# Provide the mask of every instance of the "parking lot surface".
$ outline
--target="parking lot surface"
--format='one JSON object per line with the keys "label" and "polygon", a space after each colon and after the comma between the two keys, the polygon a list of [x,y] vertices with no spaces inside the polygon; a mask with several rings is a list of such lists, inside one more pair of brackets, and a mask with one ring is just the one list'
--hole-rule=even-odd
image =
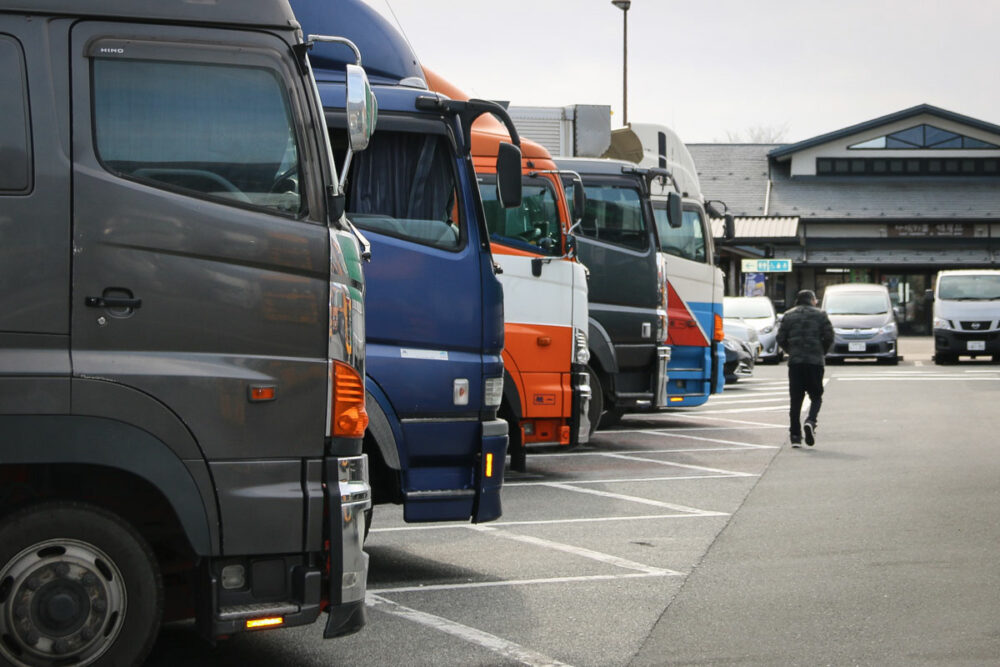
{"label": "parking lot surface", "polygon": [[501,520],[485,524],[405,524],[397,507],[378,507],[366,548],[371,557],[368,627],[350,638],[323,642],[319,626],[237,637],[213,649],[202,644],[185,625],[167,628],[149,664],[375,665],[996,664],[1000,658],[1000,624],[996,604],[1000,572],[994,549],[1000,538],[1000,460],[995,449],[1000,366],[973,362],[951,367],[934,367],[924,338],[903,343],[904,362],[896,368],[856,362],[829,368],[816,448],[790,449],[787,440],[787,383],[784,366],[763,366],[698,409],[625,418],[619,427],[598,432],[591,443],[575,451],[532,452],[526,473],[506,473]]}

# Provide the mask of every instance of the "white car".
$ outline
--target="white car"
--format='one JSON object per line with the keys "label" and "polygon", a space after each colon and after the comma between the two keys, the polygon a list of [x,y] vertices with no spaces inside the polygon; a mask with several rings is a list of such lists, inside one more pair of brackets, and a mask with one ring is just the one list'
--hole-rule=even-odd
{"label": "white car", "polygon": [[784,358],[784,354],[777,343],[777,333],[779,326],[779,321],[771,300],[765,296],[755,297],[724,297],[723,313],[724,319],[740,319],[757,330],[761,348],[760,358],[763,363],[778,363]]}

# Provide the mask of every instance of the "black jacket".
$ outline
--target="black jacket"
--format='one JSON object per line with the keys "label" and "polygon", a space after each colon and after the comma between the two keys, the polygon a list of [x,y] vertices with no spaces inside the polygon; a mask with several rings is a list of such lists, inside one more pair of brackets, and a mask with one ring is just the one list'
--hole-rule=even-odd
{"label": "black jacket", "polygon": [[833,328],[827,314],[823,311],[811,305],[799,305],[786,312],[781,320],[777,337],[778,344],[788,353],[788,364],[810,364],[823,366],[826,354],[834,340]]}

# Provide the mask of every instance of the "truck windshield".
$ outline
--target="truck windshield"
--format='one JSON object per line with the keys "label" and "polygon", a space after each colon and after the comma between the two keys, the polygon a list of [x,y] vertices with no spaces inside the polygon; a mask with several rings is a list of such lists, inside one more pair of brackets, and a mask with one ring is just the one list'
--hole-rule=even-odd
{"label": "truck windshield", "polygon": [[705,239],[703,229],[703,221],[701,213],[696,210],[684,210],[681,227],[675,228],[671,227],[668,221],[665,201],[654,201],[653,206],[660,246],[660,251],[678,257],[698,262],[705,262],[707,256]]}
{"label": "truck windshield", "polygon": [[505,210],[498,201],[495,175],[484,175],[479,177],[479,186],[491,239],[548,255],[560,254],[560,227],[555,190],[550,180],[539,176],[523,176],[522,206]]}
{"label": "truck windshield", "polygon": [[889,301],[886,295],[877,293],[857,293],[844,293],[827,295],[824,305],[824,310],[830,315],[870,315],[886,313],[889,309]]}
{"label": "truck windshield", "polygon": [[367,149],[354,157],[347,204],[348,217],[356,224],[364,229],[448,250],[458,250],[464,237],[461,209],[458,203],[453,154],[445,135],[380,130],[373,135]]}
{"label": "truck windshield", "polygon": [[943,276],[939,278],[938,293],[938,298],[946,300],[995,300],[1000,299],[1000,274],[995,275],[961,275]]}
{"label": "truck windshield", "polygon": [[[582,236],[639,250],[645,250],[649,245],[649,236],[643,214],[641,199],[638,190],[630,187],[613,185],[595,186],[586,185],[585,189],[587,197],[587,202],[579,229]],[[566,190],[567,200],[572,208],[574,185],[568,184]]]}

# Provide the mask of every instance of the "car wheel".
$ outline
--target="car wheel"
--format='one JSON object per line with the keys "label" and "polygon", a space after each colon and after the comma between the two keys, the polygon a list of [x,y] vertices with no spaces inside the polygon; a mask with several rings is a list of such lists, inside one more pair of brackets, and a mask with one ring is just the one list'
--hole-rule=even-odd
{"label": "car wheel", "polygon": [[30,507],[8,516],[0,525],[0,657],[16,665],[34,667],[42,665],[141,665],[157,637],[163,610],[163,590],[160,572],[153,552],[141,535],[121,518],[96,507],[72,502],[53,502]]}

